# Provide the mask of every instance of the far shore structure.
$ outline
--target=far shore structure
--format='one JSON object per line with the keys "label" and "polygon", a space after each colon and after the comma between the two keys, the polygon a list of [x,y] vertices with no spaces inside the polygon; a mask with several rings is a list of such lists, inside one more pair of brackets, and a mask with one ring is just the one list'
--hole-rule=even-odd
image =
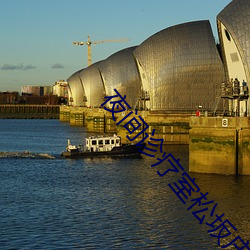
{"label": "far shore structure", "polygon": [[[113,96],[115,88],[121,95],[125,95],[133,110],[137,108],[149,126],[149,133],[155,128],[159,138],[163,138],[166,144],[188,144],[192,141],[190,149],[191,171],[198,172],[229,174],[250,174],[250,161],[248,155],[250,155],[250,144],[246,138],[250,138],[250,123],[249,118],[250,114],[248,86],[250,79],[250,9],[249,0],[232,0],[217,16],[217,23],[219,43],[215,42],[209,20],[199,20],[176,25],[162,30],[153,35],[137,46],[126,48],[113,54],[106,59],[93,64],[72,74],[67,80],[68,84],[69,106],[60,108],[60,120],[69,121],[73,125],[86,125],[89,132],[115,132],[125,136],[125,132],[120,128],[116,128],[109,117],[101,107],[105,96]],[[199,140],[208,145],[211,150],[204,151],[206,160],[214,158],[208,154],[219,154],[216,146],[216,142],[222,143],[229,128],[219,121],[213,122],[204,121],[204,130],[202,120],[210,116],[214,119],[222,119],[230,116],[230,131],[237,131],[232,133],[232,163],[229,170],[219,166],[217,161],[202,162],[200,148],[195,144],[198,139],[193,137],[199,129]],[[210,132],[206,135],[210,123],[217,132],[215,140],[214,134]],[[244,129],[244,139],[237,137],[239,129]],[[235,122],[231,119],[239,119],[244,117],[244,122]],[[200,114],[199,121],[189,120]],[[213,135],[213,144],[208,137]],[[243,160],[239,161],[239,153]],[[244,150],[239,152],[242,145]],[[221,154],[225,153],[222,149]]]}

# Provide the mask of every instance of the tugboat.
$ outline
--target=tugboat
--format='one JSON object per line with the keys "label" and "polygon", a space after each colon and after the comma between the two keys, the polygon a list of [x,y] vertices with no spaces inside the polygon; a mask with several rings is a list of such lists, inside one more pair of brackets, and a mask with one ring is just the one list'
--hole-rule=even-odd
{"label": "tugboat", "polygon": [[139,145],[133,144],[122,144],[120,137],[114,134],[113,136],[91,136],[85,139],[85,145],[71,145],[70,140],[68,140],[68,145],[65,152],[62,153],[62,156],[66,158],[83,158],[106,157],[131,157],[140,158],[143,150],[147,143],[143,143]]}

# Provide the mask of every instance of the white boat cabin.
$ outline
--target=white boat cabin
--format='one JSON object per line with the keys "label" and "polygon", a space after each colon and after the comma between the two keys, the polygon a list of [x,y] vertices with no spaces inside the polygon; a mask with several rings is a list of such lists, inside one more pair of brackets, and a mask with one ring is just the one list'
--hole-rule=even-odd
{"label": "white boat cabin", "polygon": [[118,147],[121,146],[121,138],[116,135],[114,135],[112,136],[94,137],[94,136],[86,138],[85,140],[86,140],[85,150],[88,151],[92,152],[111,151],[114,147]]}

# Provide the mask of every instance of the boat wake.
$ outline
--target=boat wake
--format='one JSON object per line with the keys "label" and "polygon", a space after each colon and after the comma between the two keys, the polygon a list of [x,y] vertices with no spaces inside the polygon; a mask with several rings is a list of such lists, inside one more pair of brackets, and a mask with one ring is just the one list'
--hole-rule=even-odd
{"label": "boat wake", "polygon": [[55,159],[55,157],[49,154],[41,153],[33,153],[28,151],[24,151],[22,152],[0,152],[0,158],[22,158],[39,159]]}

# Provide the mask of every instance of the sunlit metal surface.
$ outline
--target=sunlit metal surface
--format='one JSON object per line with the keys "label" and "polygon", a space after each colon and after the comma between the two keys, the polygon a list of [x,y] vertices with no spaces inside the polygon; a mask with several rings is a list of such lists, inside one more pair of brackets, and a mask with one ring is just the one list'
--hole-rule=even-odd
{"label": "sunlit metal surface", "polygon": [[80,72],[79,76],[81,80],[86,96],[86,106],[89,107],[100,107],[101,105],[104,101],[104,96],[106,96],[104,87],[100,72],[99,71],[99,67],[98,67],[102,61],[101,61],[94,64],[93,64]]}
{"label": "sunlit metal surface", "polygon": [[[246,81],[249,87],[250,79],[250,7],[249,0],[234,0],[229,4],[218,14],[217,19],[218,28],[219,36],[222,48],[222,52],[223,60],[225,64],[227,80],[228,83],[233,79],[237,78],[240,81],[241,85],[243,81]],[[247,114],[249,117],[250,113],[250,103],[249,100],[247,106],[245,101],[240,103],[238,113],[242,116]],[[236,100],[232,100],[233,103],[232,106],[233,111],[235,111],[238,105]]]}
{"label": "sunlit metal surface", "polygon": [[218,52],[216,46],[209,21],[197,21],[178,25],[160,31],[143,42],[134,52],[135,57],[141,70],[142,82],[143,88],[149,90],[150,100],[149,108],[152,110],[173,111],[184,111],[193,110],[200,105],[206,110],[210,110],[213,108],[218,90],[221,84],[224,80],[224,70],[222,62]]}
{"label": "sunlit metal surface", "polygon": [[69,92],[69,101],[71,105],[78,106],[85,106],[85,101],[86,97],[85,92],[83,88],[79,74],[84,69],[81,69],[73,74],[67,79]]}
{"label": "sunlit metal surface", "polygon": [[157,111],[183,112],[194,110],[200,105],[205,110],[211,111],[214,106],[218,92],[222,83],[225,79],[224,68],[215,43],[209,21],[198,21],[178,25],[162,30],[149,38],[140,45],[122,50],[112,55],[105,60],[97,63],[72,75],[68,80],[75,106],[83,106],[85,101],[87,106],[99,107],[103,102],[103,96],[110,96],[114,94],[114,89],[117,89],[121,95],[126,95],[128,103],[134,108],[137,103],[142,90],[149,92],[150,100],[146,103],[147,108]]}
{"label": "sunlit metal surface", "polygon": [[[230,33],[233,39],[236,44],[244,63],[248,82],[250,82],[250,5],[249,0],[234,0],[229,4],[218,14],[217,18],[218,22],[222,22]],[[223,35],[220,33],[224,31],[220,30],[219,31],[220,38]]]}
{"label": "sunlit metal surface", "polygon": [[114,89],[117,89],[121,95],[126,95],[126,100],[130,106],[134,107],[140,94],[141,87],[141,83],[139,75],[133,54],[133,52],[136,48],[136,46],[127,48],[116,53],[112,55],[102,62],[99,67],[102,77],[107,95],[114,95]]}

